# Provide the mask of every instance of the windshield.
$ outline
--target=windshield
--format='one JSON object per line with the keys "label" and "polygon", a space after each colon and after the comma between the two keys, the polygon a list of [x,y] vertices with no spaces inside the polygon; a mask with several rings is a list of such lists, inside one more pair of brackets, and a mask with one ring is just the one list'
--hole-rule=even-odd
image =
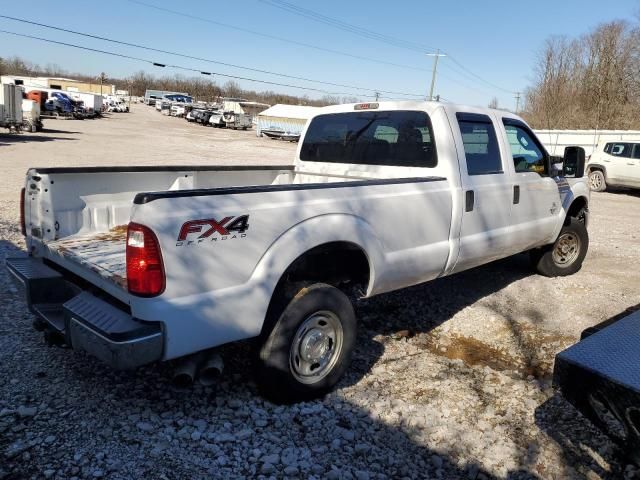
{"label": "windshield", "polygon": [[436,167],[437,161],[430,119],[424,111],[369,111],[320,115],[312,120],[306,133],[301,150],[301,160],[320,162],[417,167]]}

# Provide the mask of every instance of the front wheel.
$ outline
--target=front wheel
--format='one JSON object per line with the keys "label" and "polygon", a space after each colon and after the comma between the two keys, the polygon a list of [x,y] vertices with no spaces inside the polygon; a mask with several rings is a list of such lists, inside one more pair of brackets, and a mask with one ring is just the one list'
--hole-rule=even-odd
{"label": "front wheel", "polygon": [[600,192],[605,191],[607,187],[605,178],[603,172],[599,170],[594,170],[589,173],[588,180],[589,187],[591,191]]}
{"label": "front wheel", "polygon": [[542,275],[550,277],[565,276],[572,275],[580,270],[588,249],[589,241],[588,233],[585,224],[576,218],[571,217],[569,223],[563,227],[559,235],[554,244],[539,249],[531,250],[530,255],[532,266]]}
{"label": "front wheel", "polygon": [[257,382],[263,394],[268,398],[279,403],[290,403],[319,397],[331,390],[340,379],[348,367],[354,346],[356,334],[356,317],[350,300],[343,292],[329,285],[319,283],[300,289],[275,322],[269,320],[259,349],[257,375]]}

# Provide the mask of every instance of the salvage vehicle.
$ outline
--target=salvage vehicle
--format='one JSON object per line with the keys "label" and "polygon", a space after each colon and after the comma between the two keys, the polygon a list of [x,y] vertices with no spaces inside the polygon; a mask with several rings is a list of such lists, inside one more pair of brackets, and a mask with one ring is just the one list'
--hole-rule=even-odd
{"label": "salvage vehicle", "polygon": [[640,188],[640,142],[608,142],[599,144],[587,163],[587,168],[590,190],[599,192],[604,191],[609,187]]}
{"label": "salvage vehicle", "polygon": [[369,297],[441,277],[522,252],[530,252],[533,267],[544,276],[565,276],[579,271],[587,252],[589,190],[584,179],[584,149],[567,147],[562,172],[555,170],[550,156],[525,122],[509,112],[434,102],[383,102],[332,106],[318,109],[305,128],[292,166],[210,166],[31,168],[21,197],[22,229],[26,237],[27,255],[7,259],[8,270],[26,289],[27,302],[48,339],[88,352],[116,368],[131,368],[157,361],[174,359],[194,365],[193,355],[233,341],[253,338],[256,345],[256,377],[262,393],[275,401],[289,402],[316,397],[332,389],[346,371],[354,347],[357,321],[350,296]]}

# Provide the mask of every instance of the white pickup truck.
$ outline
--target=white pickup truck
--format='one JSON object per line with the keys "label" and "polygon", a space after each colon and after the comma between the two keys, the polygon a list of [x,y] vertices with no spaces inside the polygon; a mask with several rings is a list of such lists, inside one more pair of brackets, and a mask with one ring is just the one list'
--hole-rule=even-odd
{"label": "white pickup truck", "polygon": [[184,357],[241,339],[257,339],[257,380],[265,394],[276,401],[293,401],[318,396],[332,388],[347,368],[356,336],[356,321],[349,291],[368,297],[441,277],[528,250],[537,271],[550,277],[578,272],[588,249],[587,227],[589,190],[584,179],[584,150],[572,146],[565,151],[564,172],[558,172],[541,143],[521,119],[508,112],[433,102],[383,102],[325,107],[307,123],[293,165],[269,167],[132,167],[42,168],[29,170],[21,200],[27,255],[6,260],[9,271],[26,287],[27,302],[38,319],[35,325],[75,349],[85,350],[116,368],[131,368],[147,363]]}

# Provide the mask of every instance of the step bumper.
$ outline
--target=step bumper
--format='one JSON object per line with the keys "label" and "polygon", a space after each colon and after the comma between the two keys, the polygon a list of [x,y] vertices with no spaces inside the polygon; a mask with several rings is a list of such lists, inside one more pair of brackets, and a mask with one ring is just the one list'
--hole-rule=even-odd
{"label": "step bumper", "polygon": [[24,288],[27,304],[32,312],[46,323],[46,328],[64,336],[66,343],[76,350],[84,350],[117,370],[130,369],[162,359],[164,344],[164,334],[161,322],[146,322],[133,318],[131,314],[102,298],[80,288],[68,280],[60,273],[33,257],[24,256],[6,259],[6,265],[8,270],[18,285]]}

